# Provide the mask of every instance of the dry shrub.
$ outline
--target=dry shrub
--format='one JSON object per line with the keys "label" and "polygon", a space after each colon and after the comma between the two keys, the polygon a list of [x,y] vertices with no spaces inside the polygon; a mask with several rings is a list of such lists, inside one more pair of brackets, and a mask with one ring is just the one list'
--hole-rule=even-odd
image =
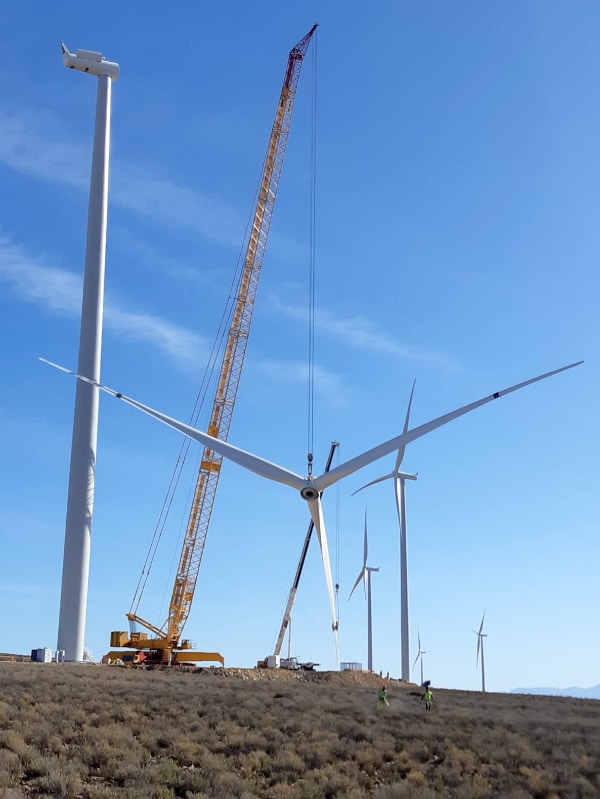
{"label": "dry shrub", "polygon": [[599,793],[598,779],[596,775],[596,785],[593,784],[583,776],[576,776],[573,781],[574,788],[578,792],[578,796],[582,799],[592,799],[592,797],[598,797]]}
{"label": "dry shrub", "polygon": [[82,782],[76,764],[57,758],[53,758],[48,761],[47,771],[45,775],[32,779],[30,783],[34,790],[42,794],[47,794],[58,799],[74,799],[80,794]]}
{"label": "dry shrub", "polygon": [[20,759],[22,771],[25,778],[29,779],[45,775],[48,770],[48,762],[47,757],[38,752],[31,747]]}
{"label": "dry shrub", "polygon": [[327,764],[322,768],[314,772],[310,775],[312,779],[316,784],[317,790],[313,795],[327,799],[333,799],[333,797],[344,796],[354,785],[352,778],[341,772],[332,764]]}
{"label": "dry shrub", "polygon": [[302,787],[297,785],[291,785],[285,782],[278,782],[270,788],[267,795],[269,799],[300,799]]}
{"label": "dry shrub", "polygon": [[136,671],[89,667],[24,664],[0,664],[3,693],[0,703],[0,799],[15,791],[31,797],[49,795],[87,799],[216,799],[282,796],[286,799],[396,799],[451,799],[526,799],[589,799],[600,796],[600,702],[487,694],[436,690],[435,713],[424,714],[418,691],[388,680],[390,707],[380,714],[375,710],[377,684],[344,683],[345,675],[270,673],[255,681],[256,672],[233,676],[210,668],[191,673]]}
{"label": "dry shrub", "polygon": [[241,757],[239,762],[241,775],[247,778],[259,774],[264,773],[270,768],[270,759],[267,753],[262,750],[254,750]]}
{"label": "dry shrub", "polygon": [[479,774],[473,774],[457,788],[455,795],[457,799],[486,799],[493,794],[492,786],[487,778]]}
{"label": "dry shrub", "polygon": [[552,792],[552,786],[553,782],[551,777],[542,767],[532,768],[522,765],[519,769],[519,773],[523,775],[528,790],[535,799],[549,799]]}
{"label": "dry shrub", "polygon": [[274,773],[280,776],[286,776],[287,782],[291,782],[303,776],[306,770],[306,766],[303,759],[290,747],[288,746],[279,751],[272,761],[270,765]]}
{"label": "dry shrub", "polygon": [[581,753],[577,759],[577,764],[579,772],[583,775],[588,776],[595,776],[597,779],[599,772],[599,766],[598,757],[594,758],[585,753]]}
{"label": "dry shrub", "polygon": [[28,750],[28,745],[22,734],[22,733],[12,730],[0,732],[0,749],[3,749],[13,753],[19,757],[23,756]]}
{"label": "dry shrub", "polygon": [[298,747],[298,751],[302,756],[306,765],[309,770],[315,770],[319,769],[327,762],[328,756],[326,750],[315,748],[308,743],[302,742]]}
{"label": "dry shrub", "polygon": [[212,793],[211,794],[211,799],[233,799],[237,797],[241,797],[244,792],[244,782],[236,773],[226,772],[215,773],[211,782]]}
{"label": "dry shrub", "polygon": [[62,752],[64,746],[63,742],[57,733],[51,728],[47,726],[39,725],[29,730],[26,738],[27,742],[41,753],[45,755],[50,754],[58,755]]}
{"label": "dry shrub", "polygon": [[373,794],[373,799],[438,799],[437,794],[432,790],[426,786],[416,785],[407,781],[387,786],[380,786]]}
{"label": "dry shrub", "polygon": [[383,754],[378,747],[374,746],[371,744],[367,744],[356,749],[355,758],[358,765],[363,768],[368,768],[371,770],[381,767],[384,761]]}
{"label": "dry shrub", "polygon": [[409,784],[413,786],[424,786],[426,782],[426,777],[424,772],[419,768],[412,768],[408,773],[406,778]]}
{"label": "dry shrub", "polygon": [[150,791],[149,796],[153,799],[174,799],[175,795],[175,791],[171,788],[166,786],[160,786],[154,788]]}
{"label": "dry shrub", "polygon": [[17,755],[10,751],[4,750],[0,750],[0,787],[4,789],[14,786],[18,784],[21,776],[21,765]]}
{"label": "dry shrub", "polygon": [[201,755],[199,766],[203,771],[209,775],[216,773],[220,773],[228,769],[227,768],[224,758],[220,755],[209,751],[207,751]]}
{"label": "dry shrub", "polygon": [[454,768],[458,770],[461,775],[465,774],[470,775],[475,772],[477,765],[477,759],[475,753],[470,749],[463,749],[451,744],[449,748],[447,757]]}
{"label": "dry shrub", "polygon": [[208,753],[207,747],[203,744],[198,742],[192,738],[187,737],[182,733],[173,743],[171,748],[173,757],[178,764],[182,766],[197,766],[202,762],[202,758]]}
{"label": "dry shrub", "polygon": [[160,760],[149,769],[148,773],[154,783],[159,785],[163,784],[168,787],[175,787],[180,781],[185,773],[177,763],[170,759],[166,758]]}

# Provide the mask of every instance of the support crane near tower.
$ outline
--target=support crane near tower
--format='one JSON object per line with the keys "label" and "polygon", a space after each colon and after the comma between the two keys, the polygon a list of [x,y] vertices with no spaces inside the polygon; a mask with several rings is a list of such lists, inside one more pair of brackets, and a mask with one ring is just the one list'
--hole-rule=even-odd
{"label": "support crane near tower", "polygon": [[[316,24],[290,52],[274,122],[269,140],[248,241],[217,382],[207,431],[211,436],[227,441],[246,350],[257,288],[266,247],[290,129],[297,87],[303,60],[316,29]],[[190,612],[207,535],[222,465],[222,456],[204,446],[169,606],[168,618],[160,629],[133,612],[127,614],[131,632],[117,631],[111,633],[111,647],[119,647],[121,651],[111,651],[105,657],[105,661],[123,660],[123,649],[134,650],[140,660],[166,664],[191,661],[225,662],[220,653],[192,651],[191,641],[182,638],[183,629]],[[148,632],[139,632],[138,625]]]}
{"label": "support crane near tower", "polygon": [[[286,632],[289,632],[291,621],[291,614],[299,585],[315,523],[311,520],[308,527],[300,557],[294,578],[287,600],[279,632],[274,649],[273,655],[267,657],[263,660],[257,661],[257,668],[279,668],[283,663],[285,668],[286,658],[282,662],[281,655],[281,651]],[[340,443],[332,441],[324,472],[329,472],[335,452]],[[301,668],[303,664],[298,664],[297,667]]]}

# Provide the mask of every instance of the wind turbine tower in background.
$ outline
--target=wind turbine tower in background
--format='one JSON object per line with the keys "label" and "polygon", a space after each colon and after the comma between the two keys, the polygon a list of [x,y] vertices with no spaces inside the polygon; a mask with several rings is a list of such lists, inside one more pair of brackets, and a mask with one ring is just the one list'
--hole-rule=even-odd
{"label": "wind turbine tower in background", "polygon": [[364,584],[367,601],[368,625],[368,670],[373,671],[372,652],[372,608],[371,585],[371,572],[379,572],[379,567],[371,567],[367,565],[368,555],[367,513],[365,508],[364,544],[363,561],[362,569],[349,595],[349,599],[362,578]]}
{"label": "wind turbine tower in background", "polygon": [[420,660],[420,684],[422,687],[424,683],[423,662],[423,655],[427,653],[421,649],[420,633],[418,630],[418,651],[417,655],[413,664],[413,670],[419,660]]}
{"label": "wind turbine tower in background", "polygon": [[480,626],[478,631],[473,630],[478,637],[477,648],[477,666],[479,663],[479,657],[481,653],[481,667],[482,687],[482,691],[484,694],[486,690],[485,685],[485,677],[484,654],[483,638],[488,636],[482,632],[486,610],[484,610]]}
{"label": "wind turbine tower in background", "polygon": [[[399,471],[404,456],[406,445],[403,445],[398,449],[394,471],[370,482],[353,492],[355,494],[367,487],[388,479],[393,479],[400,534],[400,606],[401,628],[401,679],[407,683],[410,679],[409,632],[407,545],[406,507],[405,498],[405,480],[417,480],[417,475],[409,474]],[[407,434],[415,382],[411,391],[402,433]]]}
{"label": "wind turbine tower in background", "polygon": [[[94,500],[99,392],[95,385],[78,380],[75,402],[66,519],[57,650],[64,650],[66,661],[82,662],[84,658],[84,642],[88,587],[92,517]],[[105,60],[100,53],[79,50],[73,55],[62,42],[63,64],[68,68],[88,73],[98,78],[95,127],[91,174],[79,348],[78,372],[97,382],[100,378],[106,241],[110,132],[111,95],[112,81],[118,79],[119,65]]]}

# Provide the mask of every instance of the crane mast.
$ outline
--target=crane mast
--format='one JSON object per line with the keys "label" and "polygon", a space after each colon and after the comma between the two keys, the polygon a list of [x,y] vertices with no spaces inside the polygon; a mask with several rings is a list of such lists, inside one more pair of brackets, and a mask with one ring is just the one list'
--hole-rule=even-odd
{"label": "crane mast", "polygon": [[[268,145],[251,227],[212,406],[207,432],[214,437],[227,441],[247,345],[255,298],[280,179],[290,128],[296,92],[303,60],[317,25],[314,25],[310,31],[290,52],[282,88]],[[155,638],[147,641],[143,646],[155,651],[163,662],[170,662],[174,651],[191,647],[188,641],[180,641],[182,632],[190,612],[209,526],[222,465],[222,456],[205,446],[201,459],[181,553],[169,606],[168,619],[161,630],[133,613],[126,614],[130,622],[138,623],[154,634]],[[120,645],[111,635],[111,645],[140,646],[139,634],[132,634],[127,644],[122,637]]]}

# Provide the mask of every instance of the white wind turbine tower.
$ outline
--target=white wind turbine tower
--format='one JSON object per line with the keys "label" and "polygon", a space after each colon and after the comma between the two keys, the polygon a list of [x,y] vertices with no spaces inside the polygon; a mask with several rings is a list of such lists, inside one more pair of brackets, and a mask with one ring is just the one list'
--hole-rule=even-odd
{"label": "white wind turbine tower", "polygon": [[481,653],[481,666],[482,688],[482,692],[485,693],[485,677],[484,654],[483,638],[488,636],[482,632],[486,610],[484,610],[480,626],[478,631],[473,630],[478,637],[477,646],[477,666],[479,663],[479,657]]}
{"label": "white wind turbine tower", "polygon": [[[406,509],[405,498],[405,480],[417,480],[417,475],[409,474],[399,471],[404,456],[406,445],[402,444],[398,450],[394,470],[390,473],[370,482],[353,492],[355,494],[367,487],[389,479],[393,479],[400,534],[400,605],[401,627],[401,677],[403,681],[408,682],[410,678],[409,631],[408,586],[407,543]],[[413,383],[404,422],[403,433],[407,434],[415,383]]]}
{"label": "white wind turbine tower", "polygon": [[91,534],[95,484],[99,394],[94,385],[100,375],[106,243],[112,82],[118,78],[119,65],[108,61],[99,53],[83,50],[71,54],[63,41],[61,45],[64,67],[90,74],[98,78],[95,126],[91,171],[79,346],[78,371],[92,379],[91,384],[78,383],[76,391],[71,449],[57,646],[57,651],[64,652],[66,661],[80,662],[84,661],[84,642],[90,560]]}
{"label": "white wind turbine tower", "polygon": [[423,656],[427,652],[421,649],[420,632],[418,630],[418,651],[417,655],[413,664],[413,670],[419,660],[420,660],[420,683],[421,687],[424,683],[423,664]]}
{"label": "white wind turbine tower", "polygon": [[367,601],[368,623],[368,670],[373,671],[372,652],[372,611],[371,588],[371,572],[379,572],[379,567],[371,567],[367,565],[368,555],[367,513],[365,508],[364,544],[363,563],[361,571],[350,593],[349,599],[361,580],[363,580]]}
{"label": "white wind turbine tower", "polygon": [[73,376],[79,380],[92,385],[154,418],[166,425],[210,448],[225,458],[262,477],[288,486],[298,491],[307,504],[317,532],[328,591],[337,656],[337,624],[331,567],[320,494],[328,487],[351,474],[432,431],[494,400],[578,365],[581,361],[548,372],[492,394],[403,433],[359,455],[316,477],[312,475],[309,462],[308,477],[303,477],[287,469],[240,449],[229,443],[187,425],[101,384],[95,380],[52,363],[43,359],[39,359],[58,369]]}

